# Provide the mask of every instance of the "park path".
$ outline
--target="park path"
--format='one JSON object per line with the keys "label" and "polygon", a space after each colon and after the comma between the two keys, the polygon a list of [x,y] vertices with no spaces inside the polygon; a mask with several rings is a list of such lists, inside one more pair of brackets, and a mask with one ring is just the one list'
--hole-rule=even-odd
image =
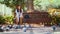
{"label": "park path", "polygon": [[55,32],[53,32],[52,27],[41,27],[39,28],[27,28],[29,29],[25,32],[22,30],[16,31],[18,30],[12,31],[4,32],[0,32],[0,34],[60,34],[60,28],[58,26]]}

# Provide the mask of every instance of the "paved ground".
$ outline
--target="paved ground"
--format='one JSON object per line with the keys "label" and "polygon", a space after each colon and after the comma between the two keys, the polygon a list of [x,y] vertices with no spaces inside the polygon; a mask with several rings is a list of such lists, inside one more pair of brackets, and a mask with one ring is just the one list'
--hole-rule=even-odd
{"label": "paved ground", "polygon": [[17,31],[17,30],[5,32],[0,32],[0,34],[60,34],[60,28],[58,27],[57,27],[55,32],[54,30],[53,32],[52,27],[41,27],[39,28],[31,28],[33,29],[30,28],[25,32],[22,30]]}

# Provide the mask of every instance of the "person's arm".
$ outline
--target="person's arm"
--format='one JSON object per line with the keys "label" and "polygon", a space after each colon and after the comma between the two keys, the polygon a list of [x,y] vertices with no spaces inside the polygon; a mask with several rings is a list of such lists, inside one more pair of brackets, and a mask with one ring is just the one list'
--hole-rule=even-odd
{"label": "person's arm", "polygon": [[17,14],[17,8],[15,11],[15,14]]}
{"label": "person's arm", "polygon": [[23,14],[23,10],[22,8],[22,12]]}
{"label": "person's arm", "polygon": [[15,10],[14,15],[14,19],[16,16],[17,10]]}

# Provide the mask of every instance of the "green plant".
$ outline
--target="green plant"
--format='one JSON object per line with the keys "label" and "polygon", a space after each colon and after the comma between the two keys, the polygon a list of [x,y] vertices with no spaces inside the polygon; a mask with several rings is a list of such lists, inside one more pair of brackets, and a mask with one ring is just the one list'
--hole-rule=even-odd
{"label": "green plant", "polygon": [[8,24],[13,24],[13,16],[6,16],[5,19]]}
{"label": "green plant", "polygon": [[18,5],[22,4],[23,5],[24,4],[24,0],[3,0],[5,1],[1,1],[0,3],[4,4],[8,7],[14,8],[17,4]]}
{"label": "green plant", "polygon": [[60,17],[56,16],[55,16],[57,24],[58,23],[60,23]]}
{"label": "green plant", "polygon": [[3,16],[0,15],[0,24],[5,24],[5,20]]}
{"label": "green plant", "polygon": [[55,24],[60,24],[60,17],[58,16],[52,16],[52,23]]}

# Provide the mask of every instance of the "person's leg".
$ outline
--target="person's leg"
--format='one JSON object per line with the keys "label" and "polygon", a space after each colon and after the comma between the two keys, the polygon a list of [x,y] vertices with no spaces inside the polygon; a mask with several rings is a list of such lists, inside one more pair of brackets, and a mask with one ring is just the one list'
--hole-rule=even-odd
{"label": "person's leg", "polygon": [[23,18],[21,16],[20,18],[20,26],[22,23]]}
{"label": "person's leg", "polygon": [[18,26],[19,21],[18,17],[17,19],[16,17],[16,23]]}

